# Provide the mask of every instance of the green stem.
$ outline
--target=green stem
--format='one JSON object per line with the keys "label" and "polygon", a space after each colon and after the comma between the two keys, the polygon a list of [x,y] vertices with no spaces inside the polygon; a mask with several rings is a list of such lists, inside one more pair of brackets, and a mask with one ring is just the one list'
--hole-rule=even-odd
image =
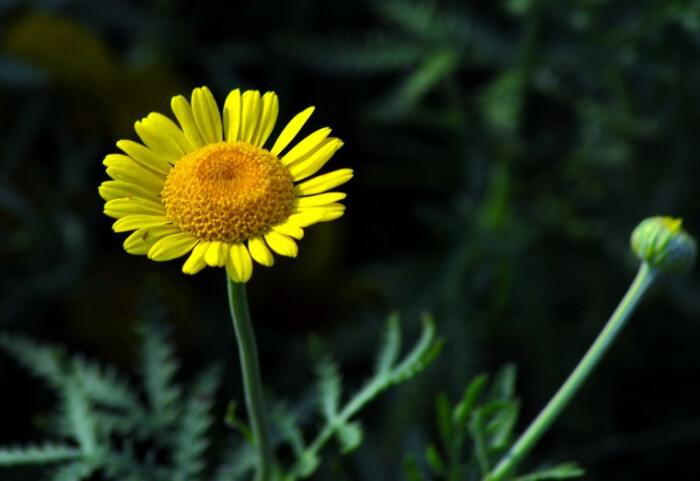
{"label": "green stem", "polygon": [[535,445],[559,415],[579,389],[596,366],[622,329],[641,298],[654,279],[656,272],[643,262],[632,284],[615,311],[588,351],[568,378],[538,416],[504,456],[493,470],[485,477],[485,481],[501,481],[516,467]]}
{"label": "green stem", "polygon": [[258,359],[257,347],[248,306],[245,284],[233,282],[227,275],[229,304],[234,327],[238,344],[244,387],[246,404],[255,445],[258,456],[258,460],[255,481],[268,481],[273,458],[268,433],[263,398],[262,384]]}

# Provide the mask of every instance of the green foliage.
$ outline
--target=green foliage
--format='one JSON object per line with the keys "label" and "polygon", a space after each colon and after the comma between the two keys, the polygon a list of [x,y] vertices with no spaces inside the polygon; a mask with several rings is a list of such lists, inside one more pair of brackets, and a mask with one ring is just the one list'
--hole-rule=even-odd
{"label": "green foliage", "polygon": [[[508,364],[497,373],[488,390],[488,375],[480,374],[469,383],[460,399],[453,406],[447,394],[441,393],[436,400],[436,418],[440,444],[427,444],[424,453],[424,463],[431,476],[422,470],[415,458],[407,457],[404,464],[405,475],[411,480],[443,479],[449,481],[475,480],[485,479],[494,465],[510,446],[513,440],[513,432],[518,418],[519,402],[515,396],[516,368]],[[513,479],[517,481],[530,481],[552,479],[567,479],[582,476],[585,472],[572,462],[553,466],[547,466],[525,475]]]}
{"label": "green foliage", "polygon": [[0,466],[7,466],[51,463],[69,461],[83,457],[81,451],[74,446],[54,443],[46,443],[42,445],[31,445],[19,447],[12,447],[0,449]]}
{"label": "green foliage", "polygon": [[[0,347],[45,381],[57,394],[59,407],[52,421],[58,438],[39,446],[0,448],[0,467],[35,464],[58,465],[48,473],[51,481],[82,480],[99,471],[106,479],[127,480],[196,480],[201,478],[206,466],[204,455],[209,443],[208,431],[213,422],[214,397],[218,384],[219,368],[209,368],[197,377],[185,395],[174,380],[177,365],[165,328],[155,323],[149,323],[142,327],[141,367],[143,376],[145,403],[140,401],[140,394],[114,369],[86,359],[79,355],[69,357],[63,349],[48,345],[42,345],[21,336],[4,334],[0,337]],[[157,459],[162,456],[161,450],[167,453],[165,460]]]}
{"label": "green foliage", "polygon": [[352,421],[353,417],[367,404],[389,387],[403,382],[411,378],[427,367],[442,350],[443,340],[435,338],[435,326],[433,321],[427,314],[423,317],[421,334],[416,345],[400,360],[401,338],[399,317],[396,313],[389,318],[384,336],[378,352],[376,365],[374,373],[354,395],[352,395],[342,407],[342,385],[338,367],[329,355],[323,356],[316,366],[317,378],[317,404],[324,421],[323,426],[310,444],[304,445],[298,429],[290,430],[288,425],[286,431],[294,434],[286,437],[295,453],[297,459],[287,474],[283,476],[284,481],[290,481],[311,476],[319,467],[321,463],[319,452],[330,439],[334,437],[338,440],[342,454],[355,450],[361,444],[363,437],[362,425],[357,421]]}
{"label": "green foliage", "polygon": [[[61,348],[36,343],[24,337],[4,334],[0,339],[0,346],[50,385],[58,395],[59,408],[53,420],[60,438],[39,446],[0,448],[0,467],[37,464],[56,466],[49,474],[50,481],[82,480],[99,471],[106,479],[156,481],[194,481],[203,479],[208,467],[206,453],[211,441],[209,432],[214,422],[214,400],[221,369],[213,367],[201,372],[185,390],[175,381],[178,366],[173,347],[167,340],[167,330],[157,322],[141,325],[140,374],[143,385],[142,392],[132,388],[126,378],[110,368],[76,355],[71,357]],[[321,466],[320,451],[331,438],[337,439],[342,455],[358,448],[364,439],[362,426],[354,417],[362,408],[384,390],[411,378],[427,367],[440,351],[443,341],[435,339],[435,325],[430,317],[424,316],[421,335],[412,349],[401,359],[401,335],[398,315],[391,315],[379,350],[375,372],[360,390],[343,403],[343,389],[339,369],[329,354],[323,355],[316,364],[317,384],[315,402],[324,423],[312,443],[306,444],[298,412],[279,402],[271,404],[270,414],[275,447],[290,446],[295,458],[288,470],[282,462],[272,470],[274,479],[288,481],[309,477]],[[213,469],[213,481],[246,480],[255,466],[256,455],[252,448],[250,428],[236,418],[236,403],[230,403],[225,422],[242,433],[243,443],[232,440],[221,464]]]}

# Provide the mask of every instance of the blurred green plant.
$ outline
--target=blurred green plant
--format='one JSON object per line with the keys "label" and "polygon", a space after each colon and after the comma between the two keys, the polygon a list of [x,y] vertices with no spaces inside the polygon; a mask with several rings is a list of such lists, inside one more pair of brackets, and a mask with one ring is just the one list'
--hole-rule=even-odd
{"label": "blurred green plant", "polygon": [[179,366],[163,325],[149,323],[142,326],[139,372],[143,389],[137,391],[122,373],[79,355],[70,356],[62,347],[39,344],[23,336],[6,334],[0,335],[0,347],[51,388],[57,396],[58,406],[46,426],[52,439],[41,444],[0,449],[0,466],[41,465],[58,465],[51,471],[49,479],[56,481],[76,481],[88,478],[99,471],[108,479],[133,480],[200,480],[205,466],[203,456],[209,445],[208,431],[214,421],[213,409],[215,393],[218,388],[220,369],[214,366],[202,371],[185,390],[175,379]]}
{"label": "blurred green plant", "polygon": [[[453,405],[446,393],[439,393],[436,402],[436,416],[440,445],[429,443],[424,452],[424,463],[430,474],[426,473],[414,456],[407,456],[403,464],[408,481],[425,481],[433,479],[452,481],[478,480],[487,476],[498,459],[511,444],[513,432],[518,419],[520,403],[515,396],[516,367],[508,364],[495,375],[487,394],[488,378],[486,374],[479,375],[470,382],[459,401]],[[572,462],[552,466],[546,465],[531,473],[518,476],[514,481],[532,481],[552,479],[568,479],[583,476],[584,471]]]}
{"label": "blurred green plant", "polygon": [[[160,323],[150,322],[142,325],[139,373],[142,385],[140,390],[134,389],[124,374],[78,355],[71,356],[61,347],[39,344],[23,336],[0,334],[0,347],[51,388],[57,396],[58,407],[50,418],[47,429],[52,439],[40,444],[0,448],[0,468],[30,465],[52,465],[48,480],[57,481],[79,481],[100,473],[105,479],[142,481],[211,479],[233,481],[246,478],[255,467],[256,460],[250,428],[236,418],[234,403],[230,407],[225,421],[243,435],[213,468],[207,460],[207,450],[212,443],[210,430],[215,419],[215,395],[219,385],[220,369],[215,366],[203,371],[185,388],[174,379],[180,366],[174,355],[174,347],[167,341],[167,331]],[[378,355],[374,373],[358,391],[342,404],[342,385],[338,366],[327,353],[316,364],[317,377],[316,404],[324,420],[313,440],[306,445],[298,414],[278,401],[272,410],[275,449],[288,444],[295,458],[287,468],[280,464],[273,467],[271,479],[289,481],[311,476],[321,465],[320,451],[332,437],[337,439],[343,454],[353,451],[362,443],[362,426],[354,417],[361,409],[389,387],[407,381],[427,367],[441,351],[443,341],[435,339],[435,325],[429,317],[424,317],[421,335],[412,349],[401,358],[401,337],[398,315],[391,315]]]}

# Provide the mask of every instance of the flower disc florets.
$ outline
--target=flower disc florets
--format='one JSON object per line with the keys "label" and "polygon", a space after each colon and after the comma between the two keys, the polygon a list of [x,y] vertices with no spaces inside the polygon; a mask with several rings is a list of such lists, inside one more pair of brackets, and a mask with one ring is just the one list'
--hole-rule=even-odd
{"label": "flower disc florets", "polygon": [[176,163],[166,180],[162,193],[162,199],[167,214],[177,226],[201,239],[211,241],[236,242],[258,236],[268,231],[271,226],[281,222],[290,214],[294,197],[293,180],[288,171],[277,158],[266,150],[243,142],[209,144],[191,153]]}

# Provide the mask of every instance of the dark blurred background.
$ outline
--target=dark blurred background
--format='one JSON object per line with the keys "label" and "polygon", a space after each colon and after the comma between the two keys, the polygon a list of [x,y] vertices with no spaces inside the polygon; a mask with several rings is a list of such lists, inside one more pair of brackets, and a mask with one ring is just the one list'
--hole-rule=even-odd
{"label": "dark blurred background", "polygon": [[[318,107],[305,132],[328,125],[346,142],[327,168],[353,167],[356,175],[348,185],[347,214],[341,220],[308,229],[297,260],[277,258],[274,268],[256,267],[249,291],[266,383],[277,396],[298,399],[311,374],[307,345],[310,335],[321,336],[337,354],[349,385],[356,388],[371,367],[373,350],[389,311],[401,310],[408,340],[417,333],[419,313],[430,310],[448,344],[430,373],[386,394],[365,414],[366,442],[357,453],[334,458],[318,479],[400,479],[401,456],[435,435],[433,399],[442,390],[457,398],[473,375],[513,362],[518,365],[522,413],[519,430],[524,429],[572,369],[616,305],[634,275],[636,263],[628,248],[629,233],[642,218],[660,214],[684,217],[687,230],[700,236],[700,61],[700,1],[500,0],[491,2],[370,0],[260,2],[83,0],[0,0],[0,330],[26,333],[130,370],[135,362],[136,326],[147,304],[162,303],[183,363],[182,378],[217,358],[226,359],[226,386],[220,400],[240,398],[237,354],[227,311],[224,270],[208,269],[191,278],[180,273],[181,260],[160,264],[124,252],[96,190],[107,177],[101,162],[121,138],[136,139],[132,123],[154,110],[170,115],[169,98],[207,84],[221,103],[231,88],[275,90],[280,98],[279,125],[310,104]],[[590,480],[700,479],[700,286],[698,269],[686,278],[667,278],[652,291],[594,376],[531,456],[529,467],[546,460],[581,462]],[[36,420],[53,404],[52,394],[0,353],[0,445],[40,440]]]}

